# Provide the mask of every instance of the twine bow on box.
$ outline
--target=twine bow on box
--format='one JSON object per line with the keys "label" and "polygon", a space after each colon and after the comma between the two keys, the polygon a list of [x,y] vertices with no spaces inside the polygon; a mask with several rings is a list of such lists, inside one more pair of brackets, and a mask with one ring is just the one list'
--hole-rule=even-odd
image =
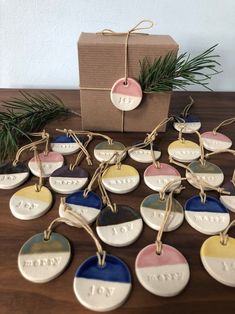
{"label": "twine bow on box", "polygon": [[[129,38],[131,34],[146,35],[148,35],[148,33],[142,33],[138,31],[144,30],[151,29],[154,25],[153,21],[149,20],[142,20],[132,28],[126,32],[116,32],[110,29],[105,29],[100,32],[98,32],[95,34],[106,36],[125,36],[124,49],[125,53],[124,70],[124,83],[127,84],[128,82],[128,44]],[[111,87],[105,88],[107,87],[101,88],[103,87],[81,87],[80,85],[80,90],[94,90],[107,91],[111,91]],[[126,111],[121,110],[122,114],[121,131],[124,132],[125,112]],[[147,24],[146,26],[142,26],[140,25],[145,25],[143,24]]]}

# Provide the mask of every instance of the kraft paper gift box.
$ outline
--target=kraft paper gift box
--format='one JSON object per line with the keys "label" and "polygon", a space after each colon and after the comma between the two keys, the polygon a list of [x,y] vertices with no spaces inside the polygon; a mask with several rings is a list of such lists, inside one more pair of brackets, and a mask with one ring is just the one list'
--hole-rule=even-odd
{"label": "kraft paper gift box", "polygon": [[[136,109],[124,112],[124,116],[122,116],[122,112],[113,105],[110,99],[110,91],[114,83],[119,79],[124,77],[125,57],[125,43],[126,35],[111,36],[100,33],[81,33],[78,44],[80,83],[80,95],[82,122],[82,127],[84,130],[103,131],[148,132],[152,130],[158,123],[168,116],[171,94],[171,92],[143,94],[143,98],[140,104]],[[170,52],[178,53],[178,44],[169,35],[157,35],[137,34],[133,33],[129,35],[128,44],[128,57],[127,61],[128,71],[128,77],[138,80],[140,69],[140,62],[146,57],[150,62]],[[164,125],[159,131],[166,131]]]}

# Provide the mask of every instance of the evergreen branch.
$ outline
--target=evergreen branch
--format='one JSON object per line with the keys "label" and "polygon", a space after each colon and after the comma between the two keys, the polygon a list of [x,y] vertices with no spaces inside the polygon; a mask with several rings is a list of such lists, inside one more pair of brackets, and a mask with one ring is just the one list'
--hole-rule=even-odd
{"label": "evergreen branch", "polygon": [[170,91],[173,89],[184,89],[188,86],[197,84],[209,90],[211,90],[208,86],[210,80],[212,76],[223,72],[216,69],[221,64],[216,59],[220,56],[213,53],[217,45],[216,44],[194,58],[190,58],[190,54],[185,53],[181,54],[177,57],[174,52],[169,52],[166,56],[154,59],[152,63],[146,58],[140,61],[140,72],[139,81],[143,91],[146,93],[163,92]]}
{"label": "evergreen branch", "polygon": [[25,139],[31,140],[29,134],[31,132],[41,131],[42,129],[49,121],[64,115],[74,112],[65,106],[61,99],[54,95],[41,93],[37,95],[33,95],[26,92],[20,92],[23,98],[13,98],[7,101],[3,101],[1,106],[4,111],[0,113],[0,163],[11,160],[13,159],[18,149],[19,142],[22,138]]}

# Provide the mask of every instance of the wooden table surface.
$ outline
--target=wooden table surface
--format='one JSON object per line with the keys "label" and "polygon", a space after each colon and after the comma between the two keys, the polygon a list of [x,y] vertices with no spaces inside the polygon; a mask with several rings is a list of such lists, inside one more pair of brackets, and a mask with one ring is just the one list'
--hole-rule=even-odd
{"label": "wooden table surface", "polygon": [[[12,216],[9,209],[9,199],[16,190],[0,190],[1,217],[0,226],[0,314],[25,313],[57,313],[92,313],[80,305],[73,292],[73,280],[76,269],[84,260],[95,253],[95,246],[91,239],[84,231],[69,227],[62,224],[55,229],[68,238],[72,245],[73,250],[72,259],[67,269],[61,276],[46,284],[35,284],[25,280],[20,274],[17,267],[17,255],[23,243],[35,234],[43,231],[58,214],[59,195],[53,192],[54,198],[53,206],[45,216],[29,221],[19,220]],[[188,286],[180,295],[172,298],[164,298],[153,295],[144,289],[137,280],[134,269],[135,258],[141,249],[155,240],[156,232],[145,225],[140,238],[130,246],[122,248],[115,248],[104,244],[105,249],[110,253],[119,257],[127,263],[132,273],[133,283],[133,289],[126,303],[114,312],[123,314],[138,313],[211,313],[235,313],[235,289],[222,285],[209,276],[201,264],[199,253],[201,245],[207,237],[191,228],[185,220],[183,225],[175,231],[163,235],[163,242],[173,246],[183,253],[190,265],[191,276]],[[202,122],[202,131],[212,130],[222,120],[235,115],[235,93],[192,92],[191,94],[195,101],[192,111],[200,117]],[[148,188],[141,178],[141,183],[135,191],[125,195],[110,194],[113,201],[119,203],[126,204],[139,211],[141,201],[153,191]],[[234,169],[235,161],[234,156],[226,154],[211,157],[211,161],[223,169],[225,176],[225,180],[230,180]],[[60,119],[49,124],[46,128],[53,135],[56,127],[77,129],[81,127],[80,117],[74,116],[67,119]],[[159,135],[158,141],[163,153],[161,161],[168,162],[167,148],[168,144],[177,138],[177,132],[168,126],[167,132]],[[66,104],[79,111],[79,91],[71,90],[57,90],[53,92],[63,99]],[[171,102],[170,113],[179,113],[188,102],[188,92],[175,92]],[[127,145],[144,138],[144,134],[138,133],[108,133],[111,137]],[[185,182],[186,190],[176,197],[182,204],[190,197],[199,192]],[[0,94],[1,100],[20,95],[17,90],[1,89]],[[136,167],[142,176],[147,165],[134,162],[128,156],[125,162]],[[223,133],[228,134],[235,143],[235,124],[223,128]],[[89,167],[82,163],[91,176],[98,163],[93,157],[94,165]],[[32,176],[25,185],[26,186],[36,182],[36,178]],[[186,135],[186,139],[198,140],[195,135]],[[101,140],[95,140],[90,147],[90,152],[93,152],[93,147]],[[231,219],[235,219],[235,214],[231,213]],[[210,191],[209,195],[217,195]],[[25,156],[26,161],[31,156]],[[230,235],[235,235],[234,229]],[[71,157],[65,159],[71,161]],[[183,176],[184,171],[180,170]]]}

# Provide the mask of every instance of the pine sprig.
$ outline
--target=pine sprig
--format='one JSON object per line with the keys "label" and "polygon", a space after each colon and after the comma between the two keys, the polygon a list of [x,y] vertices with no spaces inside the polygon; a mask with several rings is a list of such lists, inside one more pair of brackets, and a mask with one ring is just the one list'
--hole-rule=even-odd
{"label": "pine sprig", "polygon": [[0,113],[0,163],[11,160],[13,159],[18,148],[19,142],[22,138],[26,138],[31,141],[29,134],[31,132],[41,131],[44,126],[50,121],[61,116],[66,115],[72,112],[70,109],[65,106],[61,99],[54,95],[41,93],[37,95],[32,95],[25,92],[20,92],[23,98],[13,98],[8,101],[3,101],[1,106],[4,111]]}
{"label": "pine sprig", "polygon": [[169,52],[166,56],[154,59],[154,60],[151,64],[147,58],[144,58],[140,63],[140,72],[139,81],[143,91],[146,93],[163,92],[170,91],[173,89],[185,89],[187,86],[197,84],[209,90],[211,90],[208,86],[210,80],[213,75],[223,72],[216,69],[220,64],[216,59],[220,56],[213,53],[217,45],[215,45],[195,57],[190,59],[190,54],[185,53],[181,54],[177,57],[174,52]]}

